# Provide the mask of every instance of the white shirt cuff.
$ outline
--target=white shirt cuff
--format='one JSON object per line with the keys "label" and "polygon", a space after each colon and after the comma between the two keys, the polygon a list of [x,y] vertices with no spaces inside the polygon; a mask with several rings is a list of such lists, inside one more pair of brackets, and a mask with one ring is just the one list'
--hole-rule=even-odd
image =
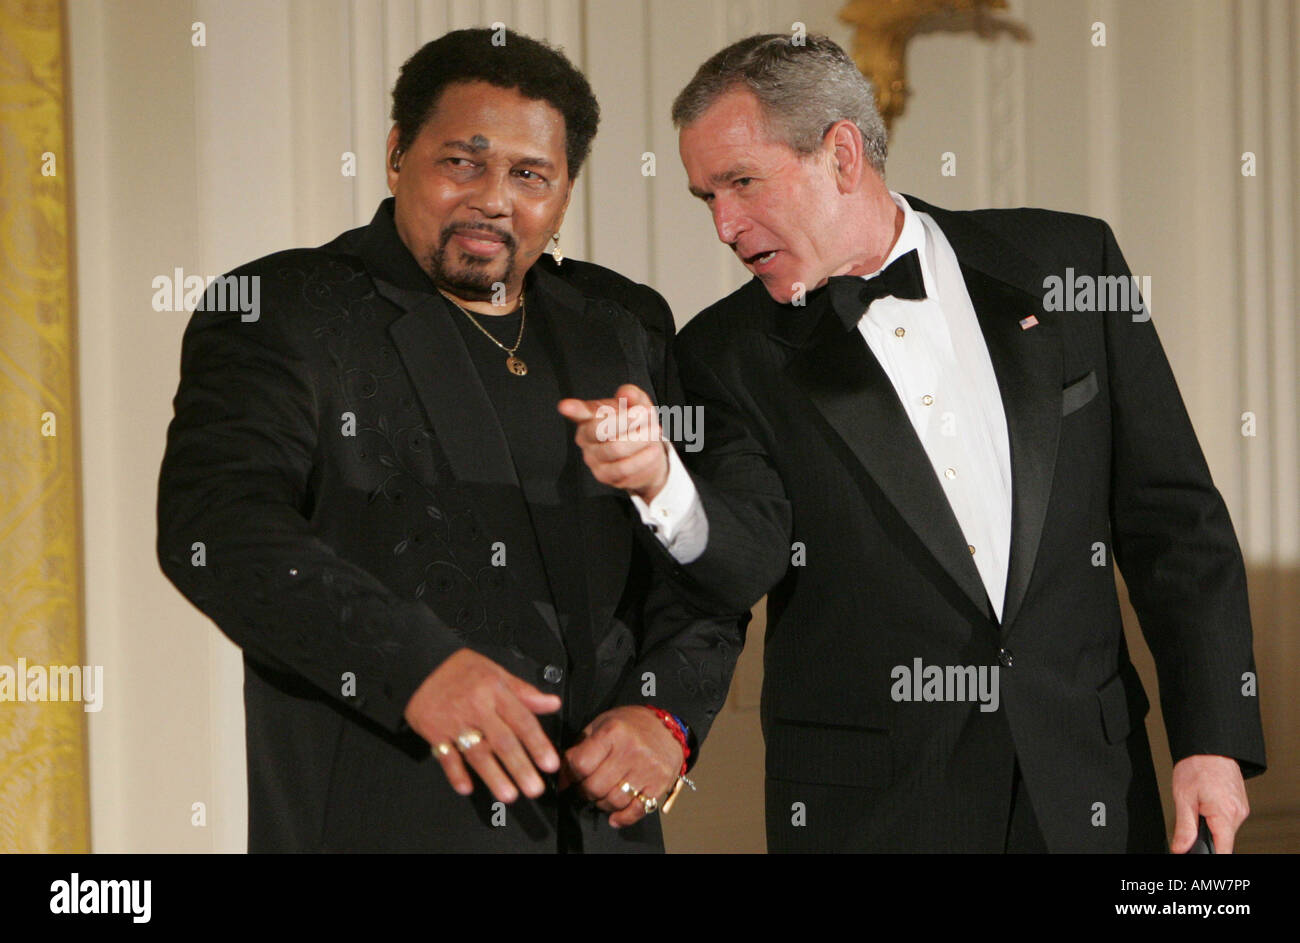
{"label": "white shirt cuff", "polygon": [[707,518],[694,483],[671,443],[667,442],[669,473],[664,486],[649,505],[635,494],[630,496],[643,522],[678,563],[690,563],[702,555],[707,544],[708,532]]}

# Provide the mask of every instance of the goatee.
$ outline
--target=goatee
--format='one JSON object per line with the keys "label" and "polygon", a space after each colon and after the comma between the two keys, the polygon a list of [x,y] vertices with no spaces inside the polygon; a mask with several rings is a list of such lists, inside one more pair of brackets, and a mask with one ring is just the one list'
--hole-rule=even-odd
{"label": "goatee", "polygon": [[[423,267],[437,286],[464,300],[490,301],[496,293],[497,285],[512,283],[516,262],[516,243],[512,235],[487,226],[460,226],[447,228],[442,231],[437,248],[428,256]],[[462,252],[457,253],[455,264],[450,261],[450,239],[457,232],[471,232],[476,231],[488,232],[500,237],[506,251],[506,263],[504,273],[495,277],[488,269],[498,263],[496,258],[486,259]]]}

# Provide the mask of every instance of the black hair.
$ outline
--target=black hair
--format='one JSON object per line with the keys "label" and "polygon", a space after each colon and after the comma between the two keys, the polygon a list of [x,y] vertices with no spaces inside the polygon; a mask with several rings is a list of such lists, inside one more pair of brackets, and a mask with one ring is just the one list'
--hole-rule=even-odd
{"label": "black hair", "polygon": [[450,85],[482,81],[501,88],[517,90],[524,98],[545,101],[564,117],[568,174],[573,180],[587,157],[599,122],[599,107],[588,81],[559,50],[545,43],[506,29],[475,28],[453,31],[424,45],[405,62],[393,90],[392,120],[399,126],[399,150],[407,150],[437,105],[440,95]]}

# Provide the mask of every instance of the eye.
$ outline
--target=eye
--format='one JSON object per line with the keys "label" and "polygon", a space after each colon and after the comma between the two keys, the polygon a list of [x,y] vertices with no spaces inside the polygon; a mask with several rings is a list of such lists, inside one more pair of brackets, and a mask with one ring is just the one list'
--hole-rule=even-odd
{"label": "eye", "polygon": [[474,166],[474,162],[469,159],[461,157],[449,157],[444,159],[444,162],[455,169],[467,169]]}
{"label": "eye", "polygon": [[734,183],[738,188],[742,188],[746,187],[753,182],[753,178],[746,177],[735,178]]}
{"label": "eye", "polygon": [[521,168],[516,170],[516,174],[528,183],[544,183],[546,179],[534,171],[526,168]]}

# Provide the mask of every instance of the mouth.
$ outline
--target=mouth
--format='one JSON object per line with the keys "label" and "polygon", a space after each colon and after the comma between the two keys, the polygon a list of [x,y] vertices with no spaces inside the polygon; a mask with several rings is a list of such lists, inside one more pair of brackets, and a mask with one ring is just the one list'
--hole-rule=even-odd
{"label": "mouth", "polygon": [[506,237],[497,233],[480,230],[457,230],[452,233],[451,238],[463,252],[477,257],[488,258],[496,255],[508,245]]}
{"label": "mouth", "polygon": [[756,274],[760,274],[768,269],[780,250],[773,249],[757,253],[747,256],[741,256],[742,262]]}

